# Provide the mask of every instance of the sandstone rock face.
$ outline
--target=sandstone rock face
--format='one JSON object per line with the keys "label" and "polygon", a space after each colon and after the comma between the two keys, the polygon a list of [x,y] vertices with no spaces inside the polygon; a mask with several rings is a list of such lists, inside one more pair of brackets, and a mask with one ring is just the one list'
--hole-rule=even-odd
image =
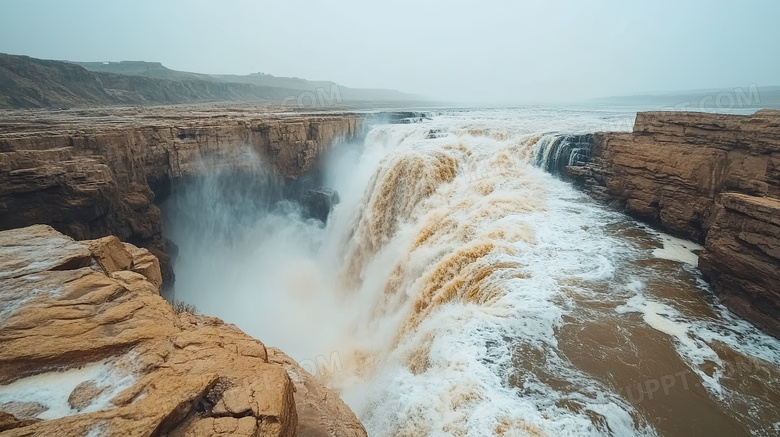
{"label": "sandstone rock face", "polygon": [[763,197],[756,197],[739,194],[725,193],[718,198],[712,225],[707,236],[704,253],[699,257],[699,266],[706,278],[711,281],[723,300],[732,310],[780,337],[780,200]]}
{"label": "sandstone rock face", "polygon": [[0,229],[9,229],[37,224],[47,224],[78,240],[115,235],[121,240],[146,248],[160,260],[163,282],[172,283],[173,274],[162,233],[162,217],[154,199],[166,191],[172,179],[206,174],[218,168],[239,171],[254,162],[250,155],[257,156],[269,167],[285,177],[296,178],[314,169],[323,150],[340,142],[356,139],[363,135],[365,115],[348,113],[305,116],[290,114],[275,115],[238,111],[214,111],[198,115],[180,114],[170,109],[136,113],[124,118],[93,117],[102,120],[93,125],[90,118],[80,117],[58,121],[45,113],[31,122],[8,123],[0,134]]}
{"label": "sandstone rock face", "polygon": [[[311,378],[300,378],[306,372],[289,359],[282,362],[260,342],[218,319],[186,313],[177,314],[159,295],[159,271],[146,252],[111,237],[79,243],[43,224],[30,227],[0,232],[0,398],[0,429],[8,436],[102,435],[155,436],[280,436],[307,435],[365,436],[364,428],[337,396]],[[300,414],[296,404],[317,406]],[[301,430],[298,423],[317,424]]]}
{"label": "sandstone rock face", "polygon": [[739,192],[751,195],[780,197],[780,111],[762,110],[751,116],[744,116],[702,113],[656,112],[638,113],[633,133],[597,133],[594,138],[590,162],[582,166],[569,167],[569,174],[597,196],[621,204],[628,213],[658,224],[675,233],[700,241],[704,240],[716,197],[722,192]]}
{"label": "sandstone rock face", "polygon": [[762,110],[751,116],[725,115],[701,113],[660,112],[638,113],[633,133],[595,133],[588,162],[566,168],[568,175],[595,197],[612,203],[639,218],[659,225],[668,231],[706,243],[699,262],[702,271],[729,308],[780,337],[780,213],[780,111]]}
{"label": "sandstone rock face", "polygon": [[303,369],[293,360],[277,348],[267,348],[269,362],[283,366],[291,377],[296,387],[295,403],[299,415],[298,430],[300,436],[320,437],[335,436],[345,436],[356,437],[366,435],[366,431],[360,422],[355,418],[354,414],[344,403],[339,400],[334,401],[335,393],[323,386],[309,373]]}

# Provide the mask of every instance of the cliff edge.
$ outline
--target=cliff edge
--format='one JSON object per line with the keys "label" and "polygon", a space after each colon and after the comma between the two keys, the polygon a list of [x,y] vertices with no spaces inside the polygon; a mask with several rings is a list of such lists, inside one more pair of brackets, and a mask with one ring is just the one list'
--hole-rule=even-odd
{"label": "cliff edge", "polygon": [[314,170],[323,151],[339,143],[360,138],[364,133],[366,114],[348,113],[310,115],[265,113],[254,107],[206,108],[198,107],[107,109],[79,112],[11,113],[0,125],[0,213],[0,230],[45,223],[78,240],[98,238],[111,235],[149,250],[161,261],[163,280],[167,285],[173,282],[173,272],[162,234],[162,217],[156,202],[168,192],[173,181],[181,178],[202,176],[218,169],[240,171],[258,159],[269,169],[286,178],[294,179]]}
{"label": "cliff edge", "polygon": [[578,158],[580,162],[566,168],[567,175],[595,197],[611,203],[638,218],[657,225],[669,232],[704,243],[705,249],[699,259],[700,269],[724,303],[734,311],[776,336],[780,336],[780,196],[780,110],[761,110],[749,116],[683,112],[654,112],[638,113],[632,133],[597,133],[593,136],[589,155]]}
{"label": "cliff edge", "polygon": [[321,385],[290,358],[241,332],[238,328],[214,318],[175,311],[159,294],[161,279],[158,261],[151,253],[111,236],[96,240],[77,242],[44,224],[0,232],[0,429],[4,436],[105,435],[144,436],[366,436],[365,429],[337,395]]}

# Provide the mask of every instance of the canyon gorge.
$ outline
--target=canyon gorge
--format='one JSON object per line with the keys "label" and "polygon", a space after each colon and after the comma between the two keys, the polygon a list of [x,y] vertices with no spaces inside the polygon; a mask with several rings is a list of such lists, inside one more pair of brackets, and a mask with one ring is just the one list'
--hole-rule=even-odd
{"label": "canyon gorge", "polygon": [[[9,111],[0,123],[0,430],[6,435],[300,435],[305,436],[418,435],[440,431],[456,435],[556,435],[560,432],[645,435],[686,435],[682,418],[654,419],[663,406],[631,396],[632,384],[684,369],[699,385],[673,389],[668,399],[686,414],[707,416],[711,430],[769,436],[780,423],[772,404],[780,392],[774,340],[728,313],[720,304],[775,337],[780,334],[780,111],[764,110],[748,115],[640,111],[630,132],[600,132],[590,115],[549,114],[451,110],[436,112],[276,112],[250,105]],[[625,349],[647,349],[633,366],[596,369],[591,358],[643,335],[664,347],[634,340]],[[295,361],[338,349],[344,370],[322,378]],[[746,370],[744,389],[732,369],[744,359],[768,373],[762,395],[750,390],[759,384]],[[172,306],[161,297],[175,286],[176,298],[196,305],[199,315]],[[189,221],[206,217],[222,225],[183,231]],[[328,344],[293,354],[296,341]],[[585,200],[555,177],[568,181],[598,201]],[[657,356],[674,357],[650,370],[642,367]],[[295,325],[307,327],[300,337],[280,335]],[[60,379],[65,382],[42,395],[31,393]],[[283,296],[251,301],[268,288]],[[750,407],[764,414],[758,421],[740,413]],[[231,234],[225,241],[208,240],[211,232]],[[297,227],[277,227],[275,219],[293,220]],[[676,301],[701,318],[697,320],[669,302]],[[261,253],[276,236],[287,239]],[[251,317],[240,316],[238,307],[252,308]],[[251,202],[263,202],[262,219]],[[675,278],[672,285],[658,281],[664,275]],[[531,125],[534,116],[550,121]],[[560,118],[576,120],[561,128]],[[520,406],[505,403],[520,396]]]}
{"label": "canyon gorge", "polygon": [[383,2],[0,0],[0,437],[780,437],[780,113],[779,2],[585,2],[581,1]]}
{"label": "canyon gorge", "polygon": [[110,109],[96,113],[73,111],[62,115],[42,113],[40,120],[18,117],[5,119],[0,128],[0,187],[0,208],[8,212],[0,217],[0,229],[7,229],[41,223],[45,223],[76,239],[91,239],[111,235],[148,249],[159,258],[165,284],[173,281],[173,272],[162,234],[162,217],[157,204],[170,190],[172,180],[199,176],[219,168],[240,172],[245,169],[247,153],[256,153],[264,158],[273,171],[285,178],[294,179],[313,170],[319,155],[329,145],[358,138],[365,133],[365,115],[347,114],[301,116],[291,115],[266,116],[261,107],[259,116],[250,111],[194,108],[191,112],[160,108],[150,113]]}

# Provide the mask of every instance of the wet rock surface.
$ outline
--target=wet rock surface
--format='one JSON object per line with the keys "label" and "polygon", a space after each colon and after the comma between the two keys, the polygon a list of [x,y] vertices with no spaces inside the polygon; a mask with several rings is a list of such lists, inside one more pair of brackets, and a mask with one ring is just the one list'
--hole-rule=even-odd
{"label": "wet rock surface", "polygon": [[338,204],[340,200],[337,190],[308,190],[303,199],[304,204],[310,217],[315,218],[325,223],[327,220],[334,206]]}

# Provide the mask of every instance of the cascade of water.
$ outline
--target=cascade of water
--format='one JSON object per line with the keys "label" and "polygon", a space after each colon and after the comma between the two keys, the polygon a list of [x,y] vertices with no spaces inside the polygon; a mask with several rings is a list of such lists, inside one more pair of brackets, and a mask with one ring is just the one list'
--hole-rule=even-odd
{"label": "cascade of water", "polygon": [[[422,123],[374,127],[362,146],[337,152],[326,161],[324,183],[338,191],[341,200],[326,223],[305,217],[294,202],[284,201],[256,211],[254,220],[237,222],[208,183],[196,189],[209,191],[209,208],[202,208],[203,199],[186,204],[188,220],[216,221],[245,237],[226,246],[221,236],[189,232],[176,215],[169,221],[172,237],[181,247],[177,292],[205,312],[227,319],[271,346],[280,346],[300,361],[319,363],[324,356],[330,365],[312,367],[314,374],[338,390],[364,422],[371,435],[655,435],[684,418],[657,418],[655,399],[637,398],[633,383],[659,376],[641,365],[664,355],[667,373],[690,370],[691,390],[667,393],[668,399],[707,415],[712,429],[741,429],[735,419],[724,418],[723,408],[760,434],[773,426],[772,397],[778,393],[780,345],[741,321],[719,329],[718,321],[728,317],[704,298],[695,273],[685,262],[694,257],[689,247],[663,247],[671,241],[616,212],[602,208],[543,170],[559,171],[580,159],[591,139],[586,135],[540,135],[520,122],[512,125],[501,112],[493,121],[487,115],[444,115]],[[755,358],[770,368],[766,396],[754,396],[728,379],[728,362],[715,353],[725,347],[734,354]],[[673,307],[663,289],[686,296],[687,307]],[[746,405],[765,415],[761,422],[749,422]],[[689,256],[664,257],[657,254],[686,252]]]}
{"label": "cascade of water", "polygon": [[534,164],[554,175],[563,175],[567,166],[575,165],[580,162],[586,162],[590,155],[590,150],[593,138],[592,134],[574,135],[552,134],[548,134],[541,137],[538,143],[537,155],[534,160]]}

